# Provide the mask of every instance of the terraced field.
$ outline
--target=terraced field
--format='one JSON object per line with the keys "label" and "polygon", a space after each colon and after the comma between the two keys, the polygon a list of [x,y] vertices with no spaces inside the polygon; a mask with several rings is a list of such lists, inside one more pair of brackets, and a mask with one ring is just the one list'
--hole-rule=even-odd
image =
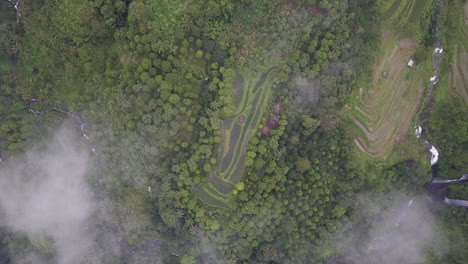
{"label": "terraced field", "polygon": [[450,73],[449,78],[449,87],[451,87],[451,94],[462,99],[466,107],[468,108],[468,64],[468,2],[464,5],[464,9],[461,26],[459,30],[459,35],[462,41],[462,42],[455,45],[454,55],[454,59]]}
{"label": "terraced field", "polygon": [[406,65],[412,57],[417,47],[417,43],[415,39],[407,38],[400,40],[397,35],[386,29],[383,35],[383,39],[381,47],[381,53],[375,64],[372,83],[365,87],[360,88],[359,94],[360,102],[354,107],[352,115],[354,122],[357,128],[357,132],[354,141],[358,148],[363,152],[371,156],[376,157],[386,156],[395,143],[402,140],[406,137],[411,121],[417,110],[418,106],[422,99],[424,90],[424,78],[422,73],[417,68],[410,68]]}
{"label": "terraced field", "polygon": [[211,206],[227,208],[229,206],[227,202],[228,197],[232,192],[236,184],[240,182],[243,171],[245,167],[244,160],[246,153],[248,143],[253,134],[257,129],[262,117],[270,96],[272,83],[276,72],[276,67],[271,67],[262,73],[252,77],[245,77],[241,74],[238,74],[236,84],[236,113],[234,117],[222,121],[221,125],[222,145],[218,160],[217,168],[208,175],[208,183],[200,186],[193,186],[192,190],[202,201]]}
{"label": "terraced field", "polygon": [[413,37],[418,35],[418,21],[425,9],[428,4],[430,4],[430,0],[390,0],[388,1],[383,1],[383,5],[382,9],[384,13],[385,22],[386,26],[395,30],[404,36],[409,36]]}
{"label": "terraced field", "polygon": [[419,17],[422,13],[427,2],[426,0],[391,0],[384,3],[384,12],[386,20],[391,21],[400,21],[412,23],[416,23]]}

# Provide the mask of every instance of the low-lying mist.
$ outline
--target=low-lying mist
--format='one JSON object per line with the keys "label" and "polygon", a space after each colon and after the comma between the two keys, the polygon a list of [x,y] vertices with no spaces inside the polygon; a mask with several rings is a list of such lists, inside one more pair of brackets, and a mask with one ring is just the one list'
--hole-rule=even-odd
{"label": "low-lying mist", "polygon": [[[0,224],[16,232],[25,234],[31,242],[53,250],[56,258],[55,262],[62,264],[79,263],[92,244],[94,238],[87,228],[87,222],[95,209],[91,190],[86,181],[86,177],[88,169],[88,151],[77,144],[72,132],[66,129],[61,129],[50,140],[46,147],[36,148],[13,160],[9,160],[8,164],[0,166]],[[31,253],[22,261],[26,263],[42,263],[40,258]]]}
{"label": "low-lying mist", "polygon": [[431,211],[431,204],[426,197],[409,197],[403,194],[396,192],[391,195],[382,196],[366,195],[359,196],[360,209],[356,213],[362,216],[360,223],[351,228],[336,240],[336,246],[343,253],[343,257],[328,262],[335,264],[358,264],[372,264],[376,263],[387,264],[397,264],[401,263],[410,264],[424,263],[429,252],[436,255],[442,255],[447,250],[445,239],[439,229],[436,220]]}

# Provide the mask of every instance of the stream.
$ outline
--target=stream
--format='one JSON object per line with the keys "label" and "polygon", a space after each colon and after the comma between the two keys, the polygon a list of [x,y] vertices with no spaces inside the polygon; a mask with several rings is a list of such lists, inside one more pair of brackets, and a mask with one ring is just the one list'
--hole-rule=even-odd
{"label": "stream", "polygon": [[96,149],[97,149],[96,144],[92,141],[88,135],[87,130],[88,125],[87,124],[81,117],[81,116],[73,112],[72,112],[54,107],[52,110],[36,110],[31,107],[31,105],[36,103],[39,101],[36,99],[32,99],[27,101],[25,100],[30,107],[26,110],[31,114],[36,115],[44,114],[50,112],[57,112],[65,114],[66,116],[75,121],[75,122],[79,128],[81,134],[87,142],[90,150],[92,153],[98,157],[98,163],[100,167],[100,156]]}
{"label": "stream", "polygon": [[450,205],[468,208],[468,200],[463,200],[453,199],[448,197],[448,184],[459,184],[468,181],[468,174],[463,174],[459,179],[445,179],[438,176],[438,166],[440,150],[435,145],[431,143],[422,135],[423,131],[429,131],[430,113],[434,105],[434,95],[435,89],[440,80],[439,64],[440,64],[444,50],[439,40],[437,41],[434,49],[433,62],[434,74],[430,79],[431,83],[431,87],[429,91],[429,96],[425,103],[422,113],[419,120],[423,120],[424,130],[419,124],[416,128],[415,133],[419,141],[424,141],[425,144],[431,155],[430,159],[431,169],[431,180],[425,183],[424,186],[431,201],[442,202]]}
{"label": "stream", "polygon": [[20,10],[21,6],[21,0],[6,0],[11,3],[16,11],[16,15],[17,19],[16,20],[18,24],[20,22],[21,14]]}

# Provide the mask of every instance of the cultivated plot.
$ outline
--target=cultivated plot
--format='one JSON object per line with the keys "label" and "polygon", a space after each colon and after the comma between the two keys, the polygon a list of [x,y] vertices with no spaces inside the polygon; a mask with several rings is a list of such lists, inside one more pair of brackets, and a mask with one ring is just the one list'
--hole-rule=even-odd
{"label": "cultivated plot", "polygon": [[385,17],[387,21],[398,22],[408,22],[414,24],[416,24],[419,18],[423,12],[426,5],[429,2],[425,0],[391,0],[386,2],[384,5],[384,11]]}
{"label": "cultivated plot", "polygon": [[260,74],[248,77],[246,75],[238,74],[235,84],[236,94],[236,112],[233,117],[222,121],[221,126],[222,143],[217,165],[215,170],[208,175],[208,183],[200,186],[194,186],[193,191],[204,202],[209,205],[219,207],[228,207],[227,198],[232,192],[236,184],[240,182],[243,171],[245,167],[244,161],[249,141],[258,128],[269,98],[271,93],[271,88],[277,67],[270,67]]}
{"label": "cultivated plot", "polygon": [[378,58],[374,68],[372,83],[367,87],[360,88],[360,103],[354,107],[353,114],[353,119],[358,131],[354,141],[359,149],[370,156],[377,157],[385,156],[394,144],[405,139],[412,119],[415,114],[422,99],[424,90],[424,82],[423,73],[416,68],[412,68],[407,65],[408,61],[412,58],[417,46],[416,40],[411,38],[399,39],[397,35],[388,30],[383,33],[382,52]]}
{"label": "cultivated plot", "polygon": [[449,86],[451,89],[451,94],[454,96],[462,99],[466,107],[468,108],[468,64],[468,2],[464,5],[464,10],[462,20],[461,27],[458,33],[461,39],[462,39],[462,43],[456,44],[454,50],[454,59],[450,73],[449,78]]}

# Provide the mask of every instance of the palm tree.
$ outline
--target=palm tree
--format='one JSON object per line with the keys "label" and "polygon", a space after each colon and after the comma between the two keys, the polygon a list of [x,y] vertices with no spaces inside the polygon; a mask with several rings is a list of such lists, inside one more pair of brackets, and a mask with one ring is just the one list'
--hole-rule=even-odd
{"label": "palm tree", "polygon": [[169,48],[170,53],[174,53],[172,54],[176,53],[176,52],[179,48],[179,47],[173,44],[171,44]]}
{"label": "palm tree", "polygon": [[187,163],[190,169],[191,168],[196,168],[196,164],[197,165],[194,159],[192,158],[190,158],[187,162]]}
{"label": "palm tree", "polygon": [[142,120],[145,125],[146,123],[146,125],[151,123],[152,122],[152,118],[151,114],[145,114],[144,116],[143,114]]}
{"label": "palm tree", "polygon": [[217,87],[215,84],[211,83],[208,85],[208,91],[212,92],[216,91]]}
{"label": "palm tree", "polygon": [[175,213],[175,215],[178,219],[181,218],[184,214],[182,210],[176,210]]}
{"label": "palm tree", "polygon": [[209,109],[207,110],[208,116],[211,118],[209,119],[214,118],[218,118],[219,116],[219,111],[217,110],[213,110]]}
{"label": "palm tree", "polygon": [[175,173],[179,174],[181,173],[183,169],[180,165],[181,164],[177,164],[173,166],[171,170]]}
{"label": "palm tree", "polygon": [[244,214],[252,215],[256,213],[257,210],[255,204],[252,202],[247,202],[245,206],[243,212],[244,210]]}
{"label": "palm tree", "polygon": [[268,177],[266,180],[267,183],[272,183],[270,184],[276,185],[276,184],[278,181],[278,177],[276,177],[276,175],[272,177]]}
{"label": "palm tree", "polygon": [[211,100],[210,106],[212,109],[217,110],[219,109],[220,105],[219,101],[217,100],[213,100],[212,102]]}
{"label": "palm tree", "polygon": [[204,126],[202,127],[207,127],[209,123],[209,119],[208,118],[203,116],[204,117],[199,118],[199,121],[200,125]]}

